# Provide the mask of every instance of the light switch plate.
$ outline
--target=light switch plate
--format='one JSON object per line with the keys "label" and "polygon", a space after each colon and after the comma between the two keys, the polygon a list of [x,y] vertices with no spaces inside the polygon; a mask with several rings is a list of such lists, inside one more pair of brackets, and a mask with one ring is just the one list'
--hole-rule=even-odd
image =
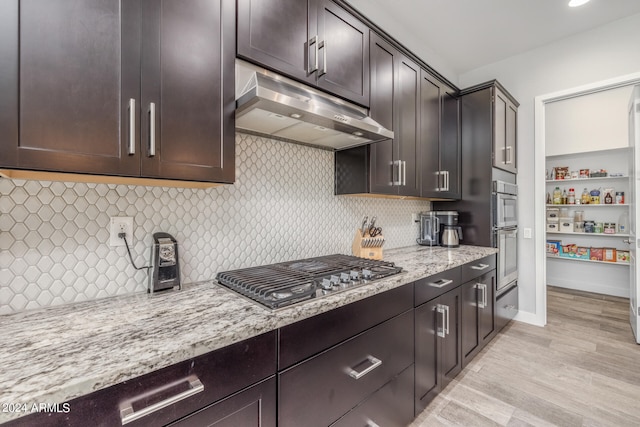
{"label": "light switch plate", "polygon": [[530,228],[524,228],[524,238],[529,239],[533,238],[532,237],[532,229]]}

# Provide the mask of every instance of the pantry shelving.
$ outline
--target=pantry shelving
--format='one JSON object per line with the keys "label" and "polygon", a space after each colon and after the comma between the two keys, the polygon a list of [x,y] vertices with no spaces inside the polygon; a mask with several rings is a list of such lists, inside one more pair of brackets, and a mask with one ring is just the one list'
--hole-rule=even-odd
{"label": "pantry shelving", "polygon": [[[629,243],[630,237],[626,228],[621,233],[619,229],[621,221],[628,228],[629,204],[623,202],[630,189],[628,163],[629,149],[615,149],[567,154],[546,157],[547,178],[555,178],[555,172],[558,168],[567,173],[564,179],[545,179],[546,197],[553,196],[556,186],[567,198],[572,188],[574,201],[582,201],[582,192],[587,191],[591,200],[591,192],[595,190],[599,191],[599,203],[573,204],[546,204],[547,224],[547,250],[552,250],[555,241],[557,247],[555,254],[548,253],[546,260],[547,283],[558,286],[604,293],[611,292],[615,294],[621,292],[616,289],[627,288],[629,269],[629,263],[623,261],[617,262],[575,258],[582,252],[590,253],[593,249],[615,249],[615,260],[618,253],[624,254],[622,259],[628,259]],[[597,177],[569,178],[586,170],[591,172],[605,170],[609,176]],[[591,226],[602,231],[608,227],[612,227],[616,233],[592,232],[584,232],[584,222],[590,222]],[[603,203],[605,192],[615,194],[620,192],[619,204],[613,196],[613,203]]]}

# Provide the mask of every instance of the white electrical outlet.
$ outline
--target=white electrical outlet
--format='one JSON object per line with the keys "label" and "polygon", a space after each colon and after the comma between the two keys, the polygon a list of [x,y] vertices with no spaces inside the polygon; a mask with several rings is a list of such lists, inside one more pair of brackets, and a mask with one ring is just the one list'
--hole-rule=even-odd
{"label": "white electrical outlet", "polygon": [[133,217],[110,217],[110,246],[125,246],[125,242],[123,238],[118,237],[118,234],[124,232],[128,243],[131,247],[133,244]]}

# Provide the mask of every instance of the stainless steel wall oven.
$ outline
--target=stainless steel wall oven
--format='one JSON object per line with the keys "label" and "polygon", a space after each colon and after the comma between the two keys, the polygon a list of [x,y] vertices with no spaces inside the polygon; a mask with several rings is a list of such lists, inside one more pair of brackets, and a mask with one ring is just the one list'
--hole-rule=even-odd
{"label": "stainless steel wall oven", "polygon": [[492,207],[493,227],[493,246],[498,248],[497,276],[496,287],[496,295],[500,295],[508,289],[517,281],[518,274],[517,261],[517,234],[518,230],[517,211],[517,185],[501,181],[493,181]]}

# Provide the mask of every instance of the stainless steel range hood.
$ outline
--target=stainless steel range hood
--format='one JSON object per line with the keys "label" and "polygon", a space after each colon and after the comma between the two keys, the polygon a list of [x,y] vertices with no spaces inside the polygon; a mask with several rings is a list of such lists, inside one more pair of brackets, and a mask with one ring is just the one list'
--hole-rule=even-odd
{"label": "stainless steel range hood", "polygon": [[393,138],[395,134],[370,118],[366,109],[313,89],[307,86],[238,59],[236,65],[236,129],[284,140],[302,143],[328,149],[341,149]]}

